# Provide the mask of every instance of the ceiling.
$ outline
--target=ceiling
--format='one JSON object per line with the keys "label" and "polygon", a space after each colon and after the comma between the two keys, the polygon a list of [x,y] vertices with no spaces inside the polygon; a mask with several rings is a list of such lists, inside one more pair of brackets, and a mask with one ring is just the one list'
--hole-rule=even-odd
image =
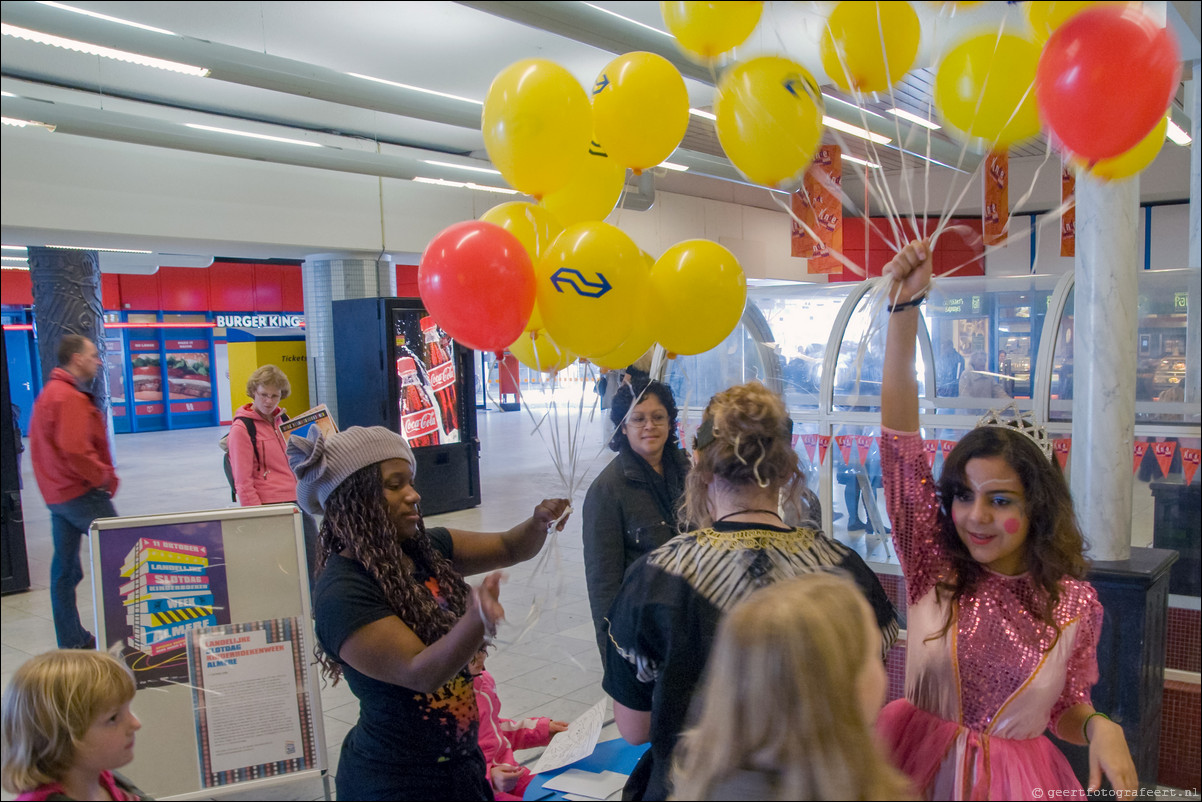
{"label": "ceiling", "polygon": [[[5,24],[210,68],[211,77],[192,77],[4,36],[1,58],[4,115],[54,124],[59,132],[397,178],[425,177],[502,184],[500,177],[429,164],[428,160],[488,167],[480,125],[480,105],[495,74],[517,59],[541,56],[565,66],[587,89],[615,54],[646,49],[671,59],[685,75],[691,106],[703,110],[712,107],[714,73],[684,57],[667,34],[656,2],[73,2],[71,7],[163,30],[156,32],[74,12],[53,4],[5,1],[1,9]],[[883,113],[895,105],[925,117],[930,114],[931,66],[942,48],[968,30],[1022,27],[1022,12],[1014,5],[997,1],[959,9],[956,4],[915,2],[924,30],[918,65],[889,96],[853,99],[834,90],[820,67],[817,43],[832,3],[768,3],[759,27],[736,57],[782,52],[812,71],[825,88],[829,116],[888,135],[894,143],[870,150],[862,139],[827,134],[851,153],[881,165],[885,173],[928,165],[921,155],[971,171],[981,155],[972,147]],[[688,173],[655,170],[655,189],[776,209],[769,192],[746,184],[724,156],[711,121],[693,115],[684,142],[670,160],[689,167]],[[1197,3],[1146,3],[1176,31],[1186,60],[1198,57]],[[185,122],[324,145],[320,148],[185,127]],[[847,197],[862,196],[858,166],[844,172]],[[1015,156],[1044,155],[1046,144],[1041,139],[1015,151]],[[1189,129],[1181,91],[1174,118]],[[395,84],[432,90],[454,97],[430,94]]]}

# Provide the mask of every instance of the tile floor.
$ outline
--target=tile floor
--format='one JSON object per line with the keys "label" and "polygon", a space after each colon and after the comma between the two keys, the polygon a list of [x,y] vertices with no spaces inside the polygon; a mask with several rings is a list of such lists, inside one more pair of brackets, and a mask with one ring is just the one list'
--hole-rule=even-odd
{"label": "tile floor", "polygon": [[[585,590],[579,513],[537,558],[510,570],[501,597],[511,623],[500,630],[497,649],[487,664],[497,681],[504,714],[514,719],[538,714],[569,721],[602,699],[601,672]],[[216,443],[223,429],[203,429],[119,435],[114,443],[121,486],[114,502],[121,515],[141,515],[232,506]],[[482,506],[427,519],[430,523],[484,531],[504,529],[528,516],[540,499],[564,493],[549,449],[532,433],[533,421],[525,412],[480,413]],[[31,656],[56,647],[47,588],[52,547],[48,515],[26,458],[21,466],[25,484],[22,494],[32,590],[0,598],[0,672],[5,688],[13,671]],[[358,704],[344,684],[321,691],[330,770],[335,773],[341,741],[357,719]],[[604,426],[599,418],[581,426],[578,468],[581,478],[574,502],[578,511],[591,478],[606,464],[612,453],[603,448]],[[225,799],[323,799],[320,781],[283,784],[249,793],[221,796]],[[81,615],[90,629],[93,611],[87,562],[78,595]],[[611,722],[602,733],[603,741],[618,735]],[[537,757],[537,750],[519,753],[521,759]]]}

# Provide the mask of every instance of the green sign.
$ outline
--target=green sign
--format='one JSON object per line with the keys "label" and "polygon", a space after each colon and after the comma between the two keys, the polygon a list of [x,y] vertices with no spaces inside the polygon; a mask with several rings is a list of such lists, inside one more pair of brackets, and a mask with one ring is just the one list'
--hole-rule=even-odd
{"label": "green sign", "polygon": [[1174,311],[1179,313],[1188,311],[1188,292],[1176,292],[1174,295]]}
{"label": "green sign", "polygon": [[963,314],[967,313],[978,314],[982,314],[983,298],[979,295],[973,295],[969,296],[961,296],[949,297],[945,299],[942,311],[947,314]]}

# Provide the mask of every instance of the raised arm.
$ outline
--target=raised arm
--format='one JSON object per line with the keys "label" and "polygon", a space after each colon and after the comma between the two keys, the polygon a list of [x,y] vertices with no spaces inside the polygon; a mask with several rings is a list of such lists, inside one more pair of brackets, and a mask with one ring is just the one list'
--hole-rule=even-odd
{"label": "raised arm", "polygon": [[452,561],[456,569],[465,576],[507,567],[535,556],[543,546],[550,528],[556,523],[556,531],[562,531],[567,519],[563,514],[569,507],[568,499],[544,499],[535,509],[531,517],[504,532],[484,533],[449,529],[453,544]]}
{"label": "raised arm", "polygon": [[919,305],[900,306],[927,293],[932,271],[930,247],[926,240],[910,242],[884,267],[883,274],[893,278],[889,294],[891,307],[896,309],[889,314],[887,339],[882,378],[881,422],[883,427],[904,432],[913,432],[919,429],[918,386],[915,371],[915,345],[919,313]]}

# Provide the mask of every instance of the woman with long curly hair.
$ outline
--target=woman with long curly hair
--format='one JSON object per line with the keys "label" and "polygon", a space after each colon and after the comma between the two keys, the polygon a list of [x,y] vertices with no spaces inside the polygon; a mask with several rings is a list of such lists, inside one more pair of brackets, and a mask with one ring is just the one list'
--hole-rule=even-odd
{"label": "woman with long curly hair", "polygon": [[1103,771],[1118,792],[1135,790],[1139,784],[1121,727],[1091,707],[1090,690],[1099,677],[1096,653],[1103,610],[1085,576],[1084,541],[1076,521],[1069,488],[1056,462],[1018,422],[988,421],[963,437],[947,457],[939,484],[934,483],[919,432],[918,388],[914,370],[918,307],[931,280],[930,245],[922,240],[908,244],[883,270],[892,279],[881,409],[883,477],[896,550],[907,581],[908,638],[905,698],[887,705],[877,725],[898,766],[907,773],[926,799],[1022,799],[1037,795],[1082,795],[1082,789],[1066,759],[1043,733],[1049,729],[1067,742],[1089,745],[1091,790],[1099,787]]}
{"label": "woman with long curly hair", "polygon": [[610,611],[603,688],[613,697],[615,721],[623,738],[632,743],[652,742],[627,784],[624,799],[666,799],[670,791],[671,757],[707,661],[720,620],[737,603],[758,588],[796,576],[837,568],[848,571],[873,607],[882,657],[899,633],[895,612],[875,575],[856,553],[814,529],[787,527],[781,518],[780,505],[800,498],[805,479],[791,441],[792,426],[781,397],[756,381],[717,393],[707,405],[695,442],[695,463],[686,480],[681,517],[702,528],[677,536],[632,564]]}
{"label": "woman with long curly hair", "polygon": [[555,523],[562,530],[566,499],[543,500],[532,517],[505,532],[479,533],[424,526],[413,481],[416,461],[404,437],[383,427],[355,427],[325,436],[313,428],[308,439],[291,437],[288,448],[302,508],[324,516],[319,535],[318,568],[313,605],[320,660],[325,676],[335,682],[344,677],[360,703],[360,719],[345,738],[335,779],[339,799],[493,799],[477,737],[478,715],[468,663],[494,631],[504,612],[498,600],[500,573],[491,573],[477,589],[469,587],[462,575],[496,570],[535,556]]}

